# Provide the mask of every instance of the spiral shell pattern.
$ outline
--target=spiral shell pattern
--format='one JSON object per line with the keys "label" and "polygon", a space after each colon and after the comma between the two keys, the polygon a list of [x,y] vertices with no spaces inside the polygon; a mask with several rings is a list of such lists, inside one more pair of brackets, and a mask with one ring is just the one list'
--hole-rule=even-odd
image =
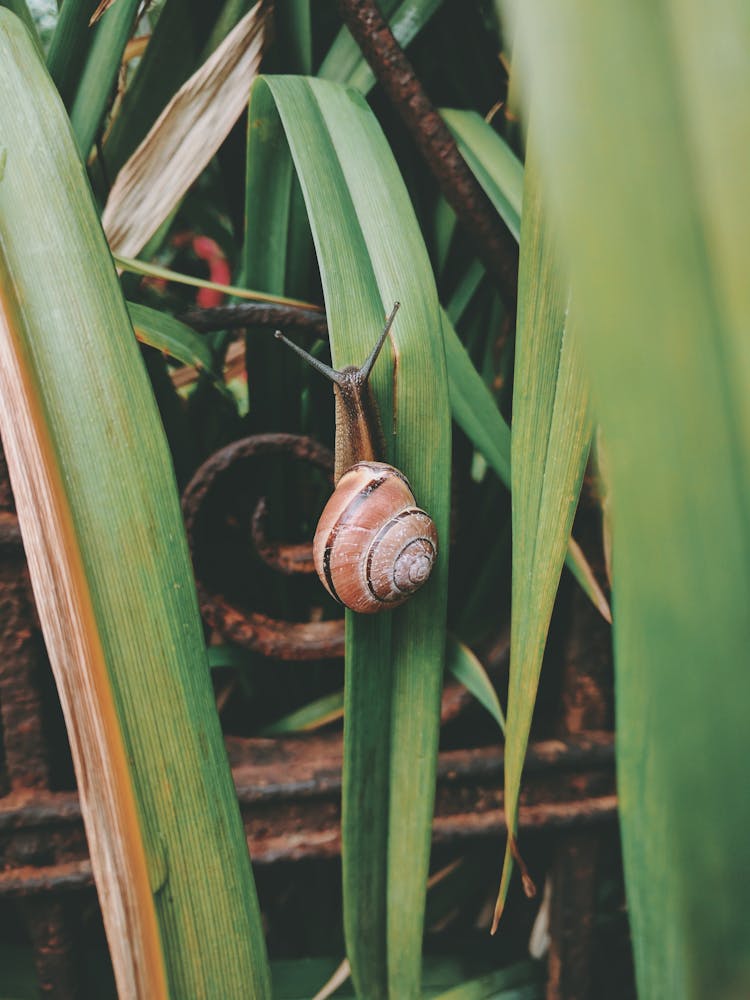
{"label": "spiral shell pattern", "polygon": [[427,581],[437,555],[437,534],[432,518],[417,506],[408,481],[397,469],[384,463],[360,462],[351,467],[341,478],[320,518],[313,543],[315,567],[322,582],[332,596],[349,608],[360,613],[372,613],[398,606]]}

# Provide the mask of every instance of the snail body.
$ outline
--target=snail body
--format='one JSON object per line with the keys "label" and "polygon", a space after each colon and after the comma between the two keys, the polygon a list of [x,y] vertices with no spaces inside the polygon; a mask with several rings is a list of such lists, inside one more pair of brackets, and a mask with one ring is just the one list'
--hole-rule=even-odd
{"label": "snail body", "polygon": [[339,373],[308,355],[277,332],[277,336],[334,383],[336,411],[335,489],[319,520],[313,543],[315,568],[321,581],[331,595],[351,610],[368,614],[397,607],[426,582],[437,557],[438,543],[436,527],[428,514],[419,508],[407,479],[397,468],[379,460],[385,451],[378,410],[369,385],[369,375],[390,329],[398,307],[397,302],[371,355],[361,368],[349,367]]}

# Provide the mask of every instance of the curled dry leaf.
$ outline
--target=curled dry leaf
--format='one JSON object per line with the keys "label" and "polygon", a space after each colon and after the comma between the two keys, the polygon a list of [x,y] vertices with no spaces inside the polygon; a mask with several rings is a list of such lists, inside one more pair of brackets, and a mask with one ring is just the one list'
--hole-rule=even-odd
{"label": "curled dry leaf", "polygon": [[242,19],[206,61],[172,98],[143,141],[120,171],[112,188],[103,214],[102,223],[113,253],[123,256],[135,256],[157,230],[215,154],[247,103],[251,85],[257,74],[263,50],[268,5],[261,0]]}

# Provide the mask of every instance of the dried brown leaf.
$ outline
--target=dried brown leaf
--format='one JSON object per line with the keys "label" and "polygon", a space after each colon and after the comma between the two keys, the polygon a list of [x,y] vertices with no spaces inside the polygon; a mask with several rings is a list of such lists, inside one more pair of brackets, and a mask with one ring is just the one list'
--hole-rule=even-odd
{"label": "dried brown leaf", "polygon": [[260,0],[236,26],[208,59],[172,98],[143,141],[120,171],[107,201],[102,221],[112,252],[124,256],[135,256],[157,230],[215,154],[247,103],[251,85],[257,74],[263,50],[268,5]]}
{"label": "dried brown leaf", "polygon": [[103,15],[113,4],[116,0],[101,0],[91,16],[89,22],[89,27],[91,27],[98,22]]}

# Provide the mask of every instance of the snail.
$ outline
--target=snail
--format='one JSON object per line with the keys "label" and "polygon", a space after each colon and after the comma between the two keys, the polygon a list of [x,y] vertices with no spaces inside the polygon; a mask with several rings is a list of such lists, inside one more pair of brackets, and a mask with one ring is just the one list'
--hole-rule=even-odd
{"label": "snail", "polygon": [[334,490],[318,521],[313,543],[314,566],[322,583],[334,598],[355,612],[369,614],[399,606],[427,581],[437,556],[437,532],[431,517],[418,507],[408,480],[399,470],[381,460],[386,448],[378,410],[368,378],[394,321],[400,303],[395,303],[374,349],[361,367],[350,366],[339,372],[317,360],[277,331],[275,335],[334,384],[336,416]]}

